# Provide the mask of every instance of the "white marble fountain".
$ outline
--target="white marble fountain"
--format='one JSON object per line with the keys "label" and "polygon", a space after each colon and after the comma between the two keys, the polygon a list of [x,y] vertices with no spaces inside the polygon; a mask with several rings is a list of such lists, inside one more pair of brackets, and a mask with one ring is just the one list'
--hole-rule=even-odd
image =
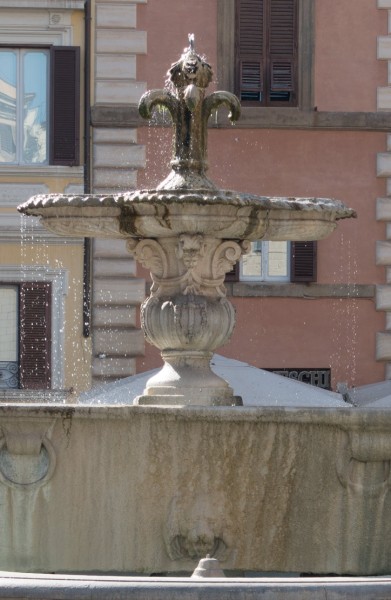
{"label": "white marble fountain", "polygon": [[[123,237],[137,260],[150,269],[153,282],[150,295],[142,306],[142,324],[146,337],[161,350],[164,368],[150,375],[140,389],[133,382],[121,382],[121,402],[111,403],[113,387],[89,393],[76,405],[0,405],[0,482],[1,526],[0,563],[3,569],[46,572],[149,573],[192,572],[200,558],[208,553],[218,558],[222,567],[231,573],[259,572],[379,574],[391,571],[391,501],[390,497],[391,413],[385,409],[354,408],[332,393],[316,391],[299,384],[281,395],[278,375],[273,389],[259,370],[250,396],[225,380],[224,369],[209,366],[213,352],[229,338],[234,326],[234,311],[225,294],[224,276],[247,249],[250,240],[316,240],[331,234],[338,220],[355,214],[336,200],[313,198],[273,198],[220,190],[206,177],[207,122],[212,110],[223,104],[229,107],[232,121],[240,117],[238,99],[228,92],[204,93],[213,75],[210,66],[195,53],[192,43],[170,70],[170,88],[147,92],[140,101],[140,114],[149,118],[156,105],[168,108],[175,126],[174,153],[170,174],[157,188],[107,196],[36,196],[19,208],[25,214],[39,216],[44,226],[61,235]],[[229,367],[234,380],[236,368]]]}

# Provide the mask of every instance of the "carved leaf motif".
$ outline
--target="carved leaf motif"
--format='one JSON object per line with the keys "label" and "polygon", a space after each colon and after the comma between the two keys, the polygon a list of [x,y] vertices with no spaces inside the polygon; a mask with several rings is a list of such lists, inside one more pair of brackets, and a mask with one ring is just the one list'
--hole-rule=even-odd
{"label": "carved leaf motif", "polygon": [[145,93],[142,97],[139,104],[139,111],[141,116],[145,119],[151,119],[153,109],[157,106],[162,106],[168,109],[175,124],[176,120],[177,122],[178,101],[173,94],[171,94],[168,90],[160,89],[154,89],[156,90],[151,90]]}
{"label": "carved leaf motif", "polygon": [[226,105],[230,110],[228,117],[232,122],[236,121],[240,118],[241,110],[240,103],[237,97],[233,94],[229,92],[225,91],[218,91],[209,95],[204,101],[204,114],[207,121],[212,111],[222,105]]}
{"label": "carved leaf motif", "polygon": [[138,242],[134,240],[128,240],[127,245],[128,251],[134,255],[137,261],[141,263],[143,267],[148,268],[151,272],[152,275],[158,278],[162,278],[167,276],[168,263],[166,254],[162,246],[157,241],[150,239],[146,239]]}
{"label": "carved leaf motif", "polygon": [[212,262],[212,274],[215,279],[224,278],[225,274],[231,270],[241,257],[248,246],[239,244],[233,241],[224,241],[219,245],[215,251]]}

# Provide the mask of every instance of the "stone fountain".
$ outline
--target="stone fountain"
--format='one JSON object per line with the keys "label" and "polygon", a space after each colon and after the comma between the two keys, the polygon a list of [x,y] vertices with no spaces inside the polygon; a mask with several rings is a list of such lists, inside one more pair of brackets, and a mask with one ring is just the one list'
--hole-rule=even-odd
{"label": "stone fountain", "polygon": [[[308,388],[296,382],[295,403],[284,404],[277,385],[266,394],[261,385],[254,386],[254,400],[246,398],[243,406],[227,382],[210,368],[211,354],[229,338],[234,326],[234,311],[225,295],[224,276],[246,251],[251,240],[315,240],[326,236],[334,230],[337,220],[355,215],[339,201],[320,198],[273,198],[219,190],[207,177],[207,124],[210,114],[222,104],[229,108],[232,121],[240,117],[239,101],[229,92],[205,93],[212,76],[211,67],[195,52],[192,38],[189,47],[169,71],[169,87],[145,93],[140,103],[141,116],[149,118],[154,108],[163,105],[171,115],[175,126],[174,152],[170,174],[157,188],[107,196],[36,196],[19,208],[25,214],[39,216],[46,227],[60,235],[122,237],[135,258],[152,271],[151,294],[142,307],[142,325],[147,339],[161,350],[165,366],[145,383],[145,388],[133,401],[134,386],[126,382],[128,401],[112,406],[107,389],[92,393],[100,398],[71,406],[54,404],[0,404],[0,481],[1,567],[12,571],[137,574],[139,579],[78,577],[61,579],[14,576],[0,578],[4,597],[37,597],[52,599],[59,588],[63,598],[81,597],[82,590],[92,598],[118,593],[161,598],[178,595],[197,598],[212,591],[195,580],[176,581],[160,587],[155,580],[141,581],[140,574],[192,573],[199,559],[211,554],[229,574],[263,572],[366,575],[391,572],[391,411],[386,408],[356,407],[326,398],[322,404],[307,402]],[[290,586],[292,598],[303,597],[303,581],[268,583],[217,583],[212,597],[226,598],[228,593],[240,593],[244,599],[267,589],[277,599]],[[352,582],[355,597],[380,597],[389,582],[364,582],[361,596]],[[305,594],[315,598],[325,597],[325,582],[304,584]],[[330,598],[342,593],[343,583],[331,582]]]}
{"label": "stone fountain", "polygon": [[147,340],[161,350],[164,367],[148,381],[144,393],[135,399],[135,405],[238,405],[242,403],[225,380],[217,376],[210,368],[211,354],[229,339],[235,324],[234,309],[226,296],[224,277],[247,250],[252,240],[315,240],[323,238],[334,230],[337,220],[353,216],[355,212],[338,201],[322,198],[282,198],[258,196],[218,189],[207,176],[207,136],[208,120],[212,112],[222,105],[229,107],[229,117],[233,123],[240,117],[240,103],[232,93],[219,91],[206,95],[206,89],[212,79],[211,66],[195,52],[193,36],[189,36],[190,46],[169,70],[169,84],[165,89],[148,91],[140,100],[140,114],[148,120],[156,106],[167,108],[175,125],[174,152],[169,175],[156,189],[135,191],[107,196],[80,196],[46,195],[36,196],[18,208],[22,213],[41,217],[44,226],[58,235],[125,238],[129,250],[141,264],[150,270],[153,283],[150,295],[142,305],[142,326]]}

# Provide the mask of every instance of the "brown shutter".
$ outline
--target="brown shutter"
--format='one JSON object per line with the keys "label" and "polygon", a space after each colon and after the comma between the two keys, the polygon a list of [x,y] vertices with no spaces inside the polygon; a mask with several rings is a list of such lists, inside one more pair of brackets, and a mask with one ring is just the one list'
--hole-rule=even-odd
{"label": "brown shutter", "polygon": [[312,282],[316,281],[317,275],[317,241],[309,241],[307,242],[291,242],[291,282]]}
{"label": "brown shutter", "polygon": [[236,92],[240,97],[242,101],[253,102],[265,105],[273,105],[292,106],[297,105],[298,7],[298,0],[236,0],[236,40],[235,44],[236,62]]}
{"label": "brown shutter", "polygon": [[236,91],[242,101],[254,101],[258,102],[262,100],[262,94],[264,87],[264,67],[265,41],[264,0],[237,0],[236,7],[236,74],[237,78],[236,85]]}
{"label": "brown shutter", "polygon": [[269,63],[269,75],[270,102],[275,103],[279,102],[291,105],[296,103],[297,44],[297,0],[270,0],[268,17],[269,23],[269,43],[268,47]]}
{"label": "brown shutter", "polygon": [[49,389],[51,381],[51,283],[27,282],[20,284],[20,388],[31,389]]}
{"label": "brown shutter", "polygon": [[50,93],[51,97],[50,110],[50,163],[54,165],[79,165],[79,126],[80,104],[80,53],[78,47],[52,46],[50,59],[51,71]]}

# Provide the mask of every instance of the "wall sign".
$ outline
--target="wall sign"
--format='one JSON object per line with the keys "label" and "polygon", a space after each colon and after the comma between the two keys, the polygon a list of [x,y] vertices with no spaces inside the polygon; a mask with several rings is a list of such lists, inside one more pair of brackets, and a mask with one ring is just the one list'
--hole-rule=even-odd
{"label": "wall sign", "polygon": [[329,390],[331,389],[331,368],[317,369],[296,368],[276,369],[272,369],[264,369],[270,372],[306,383],[313,385],[317,387]]}

